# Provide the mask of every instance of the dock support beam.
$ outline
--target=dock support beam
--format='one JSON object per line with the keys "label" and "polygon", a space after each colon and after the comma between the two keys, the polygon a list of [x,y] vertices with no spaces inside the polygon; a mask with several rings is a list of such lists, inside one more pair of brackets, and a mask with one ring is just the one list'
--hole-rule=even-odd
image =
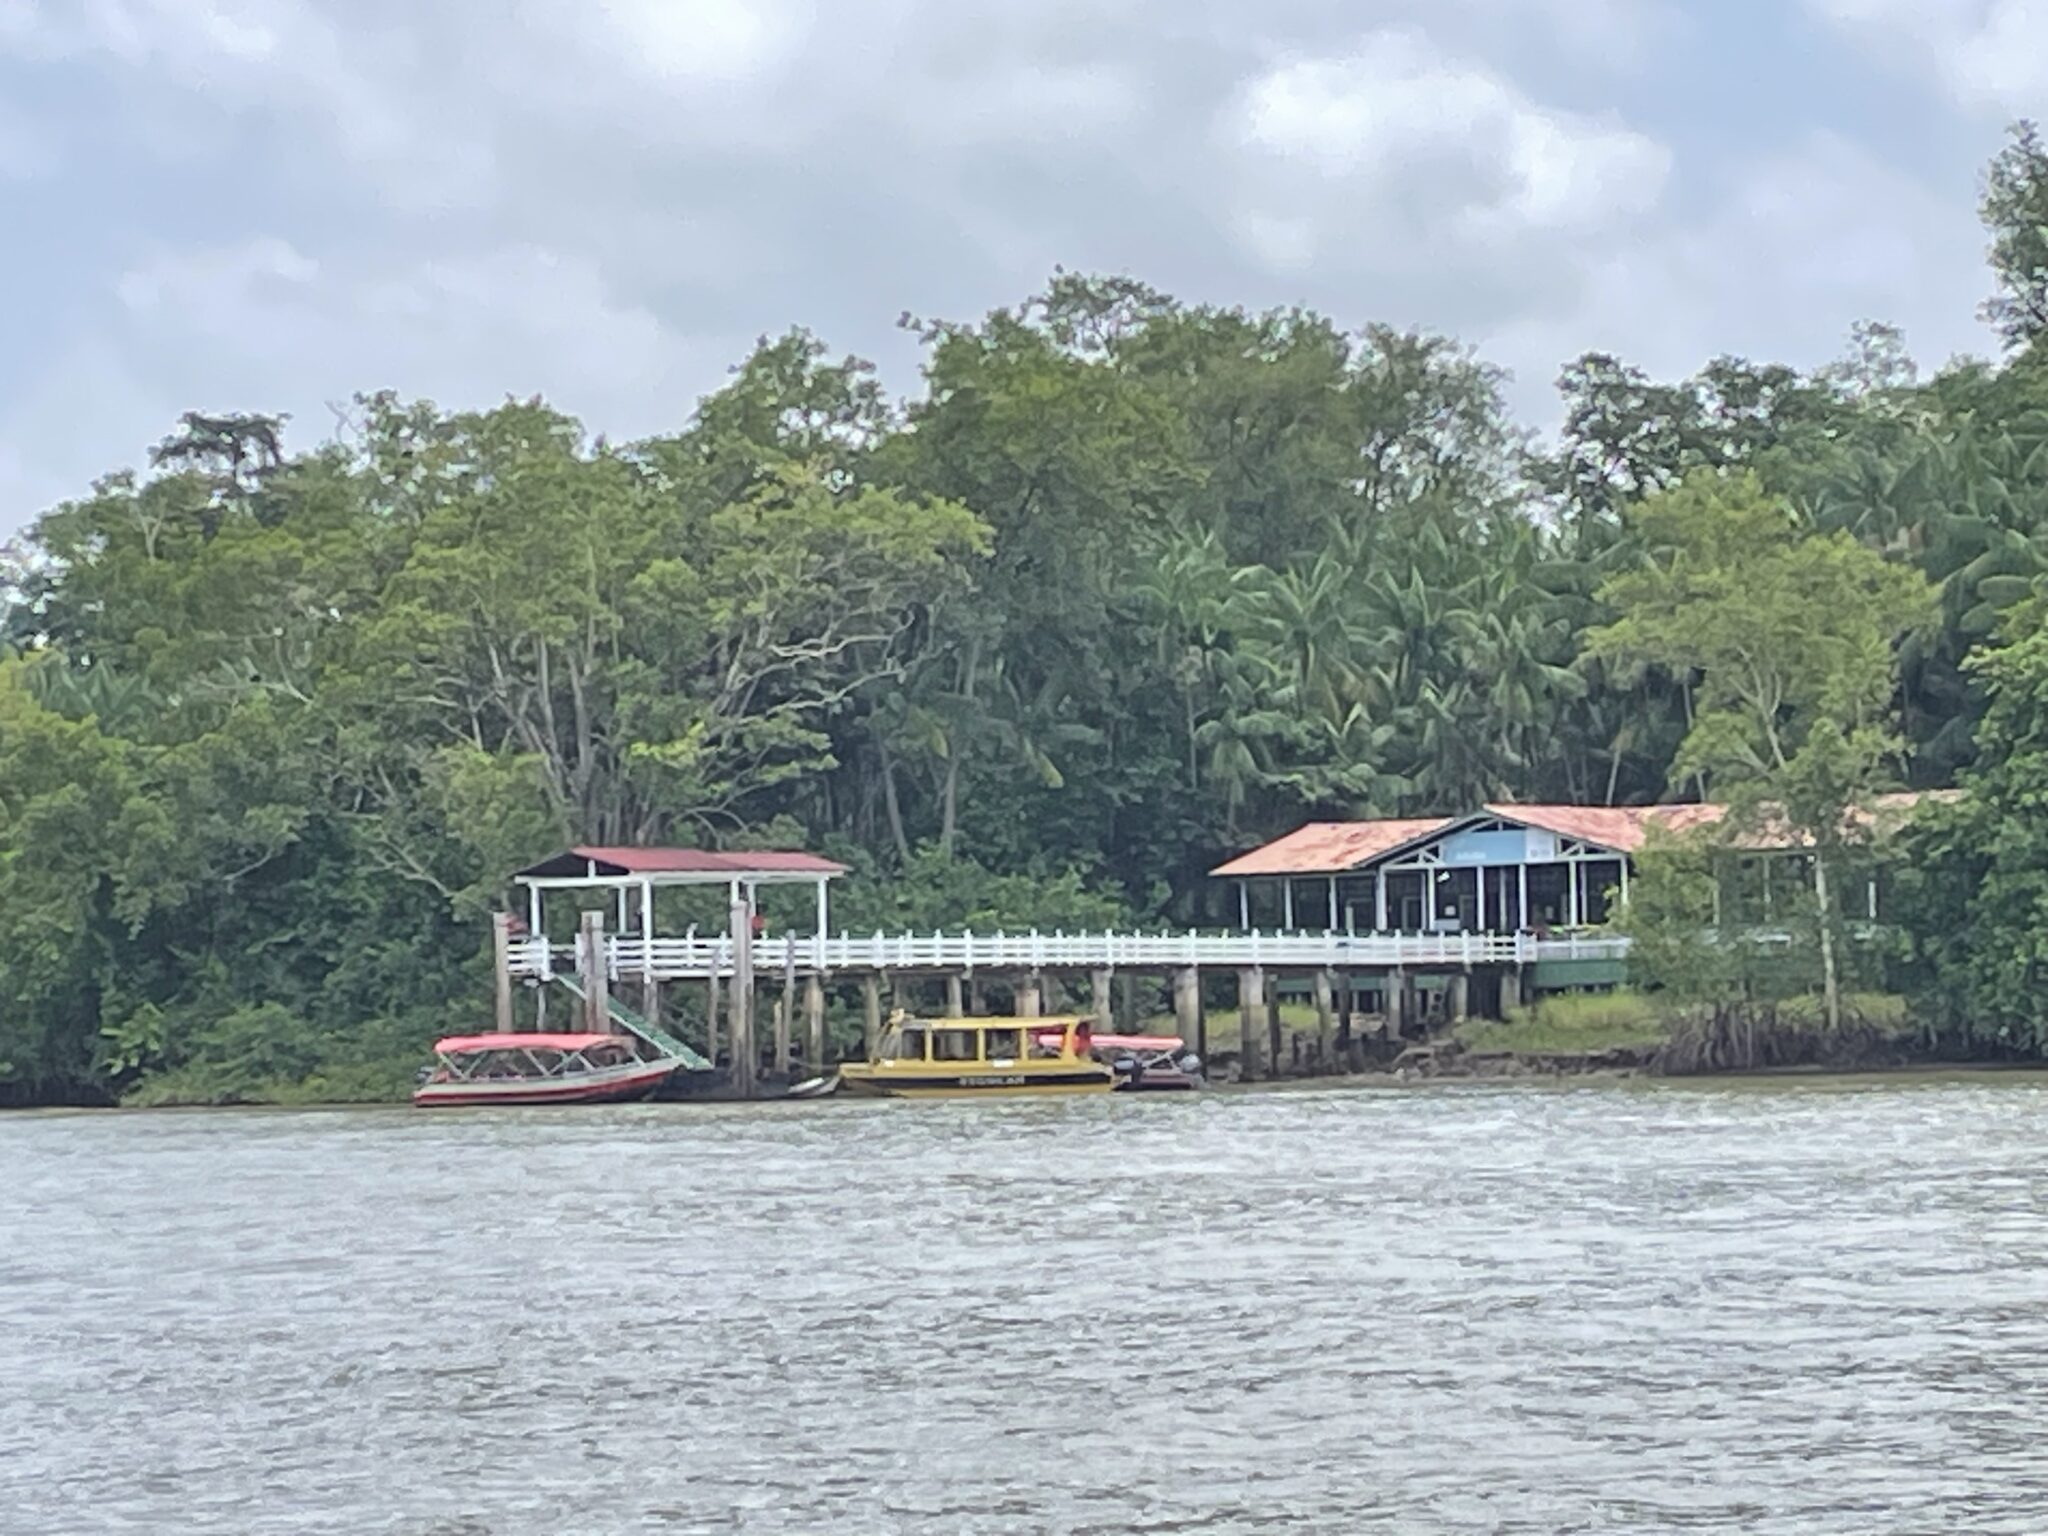
{"label": "dock support beam", "polygon": [[715,1066],[719,1056],[720,1018],[722,1003],[722,980],[715,970],[707,981],[706,1032],[705,1057]]}
{"label": "dock support beam", "polygon": [[1205,1020],[1203,1010],[1199,968],[1190,966],[1177,969],[1173,979],[1174,1010],[1177,1028],[1188,1049],[1206,1060]]}
{"label": "dock support beam", "polygon": [[1112,1032],[1114,1025],[1113,972],[1106,968],[1097,968],[1091,971],[1091,997],[1095,1027],[1104,1033]]}
{"label": "dock support beam", "polygon": [[795,1004],[795,992],[793,980],[786,977],[774,1003],[773,1026],[773,1070],[777,1077],[785,1081],[792,1075],[792,1016]]}
{"label": "dock support beam", "polygon": [[495,986],[495,1029],[500,1033],[512,1033],[515,1027],[513,1003],[514,999],[511,965],[511,913],[497,911],[493,916],[494,978]]}
{"label": "dock support beam", "polygon": [[1042,1013],[1043,991],[1043,978],[1039,972],[1033,970],[1018,986],[1016,992],[1016,1007],[1018,1016],[1029,1018],[1041,1017]]}
{"label": "dock support beam", "polygon": [[643,973],[640,991],[640,1012],[655,1028],[660,1028],[662,1003],[661,983],[650,968]]}
{"label": "dock support beam", "polygon": [[740,1096],[750,1098],[755,1095],[758,1058],[753,1029],[754,988],[751,903],[742,898],[731,903],[730,932],[733,954],[733,974],[729,1005],[731,1049],[731,1079],[734,1089]]}
{"label": "dock support beam", "polygon": [[955,973],[945,977],[945,1016],[951,1018],[964,1017],[965,1011],[963,978]]}
{"label": "dock support beam", "polygon": [[823,978],[814,972],[805,980],[805,1002],[807,1029],[806,1066],[812,1074],[824,1072],[826,1053],[826,1008]]}
{"label": "dock support beam", "polygon": [[1500,991],[1501,1011],[1504,1018],[1522,1005],[1522,972],[1520,967],[1511,965],[1502,969]]}
{"label": "dock support beam", "polygon": [[1330,1070],[1334,1016],[1335,976],[1328,968],[1317,971],[1314,978],[1314,998],[1317,1020],[1317,1037],[1316,1070],[1320,1072]]}
{"label": "dock support beam", "polygon": [[1449,978],[1446,989],[1445,1010],[1447,1023],[1454,1024],[1468,1019],[1471,978],[1469,973],[1461,972]]}
{"label": "dock support beam", "polygon": [[585,1028],[588,1033],[608,1033],[612,1031],[609,1004],[609,971],[606,952],[603,914],[598,911],[585,911],[581,917],[581,947],[582,981],[585,994]]}
{"label": "dock support beam", "polygon": [[882,1022],[881,977],[879,973],[870,973],[862,977],[864,1018],[863,1025],[864,1047],[864,1060],[873,1060],[878,1046]]}
{"label": "dock support beam", "polygon": [[1406,1024],[1407,1002],[1407,979],[1404,971],[1397,968],[1386,974],[1384,985],[1384,1031],[1387,1039],[1397,1041],[1404,1037]]}
{"label": "dock support beam", "polygon": [[1240,1077],[1244,1082],[1258,1079],[1260,1053],[1259,1032],[1263,1024],[1265,976],[1262,970],[1254,968],[1239,972],[1240,1003]]}

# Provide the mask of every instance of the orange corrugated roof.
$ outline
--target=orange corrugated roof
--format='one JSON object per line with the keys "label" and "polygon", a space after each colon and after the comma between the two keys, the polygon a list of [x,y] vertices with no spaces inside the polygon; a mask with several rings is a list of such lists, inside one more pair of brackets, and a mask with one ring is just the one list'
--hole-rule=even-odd
{"label": "orange corrugated roof", "polygon": [[1341,873],[1450,826],[1454,818],[1434,818],[1312,823],[1211,870],[1212,876],[1308,875]]}
{"label": "orange corrugated roof", "polygon": [[[1313,823],[1211,870],[1212,877],[1241,877],[1336,874],[1356,869],[1473,818],[1444,817]],[[1726,805],[1696,803],[1622,807],[1489,803],[1482,810],[1486,814],[1625,854],[1640,852],[1652,826],[1678,835],[1718,823],[1728,815]],[[1952,798],[1955,790],[1889,793],[1875,797],[1871,814],[1858,819],[1868,825],[1883,826],[1902,817],[1923,799]],[[1756,849],[1790,848],[1796,841],[1788,832],[1773,831],[1767,823],[1744,840]]]}

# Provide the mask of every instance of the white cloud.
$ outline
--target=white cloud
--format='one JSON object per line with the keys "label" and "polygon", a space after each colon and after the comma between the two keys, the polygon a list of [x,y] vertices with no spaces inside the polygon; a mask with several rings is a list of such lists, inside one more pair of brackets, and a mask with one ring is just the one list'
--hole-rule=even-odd
{"label": "white cloud", "polygon": [[1843,35],[1908,67],[1931,74],[1948,94],[1968,108],[1997,113],[2038,113],[2048,95],[2048,6],[2037,0],[1805,0],[1808,8],[1840,29]]}
{"label": "white cloud", "polygon": [[1451,249],[1481,258],[1505,241],[1528,236],[1579,236],[1622,226],[1657,205],[1669,172],[1671,155],[1663,145],[1617,120],[1568,112],[1537,102],[1504,76],[1475,62],[1446,56],[1416,32],[1381,32],[1342,56],[1280,61],[1245,85],[1223,121],[1223,138],[1246,156],[1234,218],[1238,234],[1256,256],[1296,268],[1311,260],[1397,262],[1396,246],[1431,264]]}
{"label": "white cloud", "polygon": [[606,23],[627,62],[674,81],[733,81],[754,76],[788,60],[799,48],[813,20],[811,6],[794,0],[598,0],[594,12]]}
{"label": "white cloud", "polygon": [[675,427],[749,338],[723,333],[700,342],[669,327],[645,307],[617,296],[591,261],[541,248],[516,246],[408,263],[352,266],[340,258],[315,259],[281,236],[263,236],[218,247],[161,250],[120,277],[103,323],[45,362],[32,388],[0,415],[0,445],[39,443],[35,461],[0,454],[0,528],[11,528],[120,462],[137,463],[185,409],[283,410],[295,417],[294,439],[308,444],[333,428],[328,406],[384,386],[454,408],[488,406],[510,395],[543,394],[562,409],[586,415],[594,429],[629,437]]}
{"label": "white cloud", "polygon": [[1725,353],[1813,368],[1839,355],[1851,325],[1866,318],[1899,324],[1922,362],[1938,366],[1959,352],[1985,351],[1988,338],[1974,319],[1979,238],[1965,206],[1951,206],[1870,152],[1836,135],[1821,132],[1725,176],[1703,217],[1667,226],[1644,240],[1589,254],[1587,278],[1573,304],[1508,320],[1473,337],[1485,353],[1517,369],[1519,403],[1535,414],[1559,364],[1589,350],[1608,350],[1662,378],[1680,376]]}

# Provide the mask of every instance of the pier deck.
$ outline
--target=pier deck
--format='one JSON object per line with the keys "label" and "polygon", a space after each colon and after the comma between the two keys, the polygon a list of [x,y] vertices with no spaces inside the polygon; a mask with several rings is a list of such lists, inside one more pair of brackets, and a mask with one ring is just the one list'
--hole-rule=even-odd
{"label": "pier deck", "polygon": [[[1610,961],[1625,958],[1629,940],[1614,935],[1546,937],[1487,933],[1399,934],[1186,932],[1180,933],[981,934],[964,932],[819,936],[793,933],[756,939],[750,947],[751,974],[767,976],[791,971],[803,975],[1026,973],[1036,971],[1267,969],[1354,971],[1469,969],[1480,966],[1525,966],[1554,961]],[[613,979],[704,980],[735,975],[735,945],[729,936],[655,938],[605,936],[606,968]],[[553,945],[537,937],[512,942],[508,957],[511,973],[527,979],[577,973],[582,945]]]}

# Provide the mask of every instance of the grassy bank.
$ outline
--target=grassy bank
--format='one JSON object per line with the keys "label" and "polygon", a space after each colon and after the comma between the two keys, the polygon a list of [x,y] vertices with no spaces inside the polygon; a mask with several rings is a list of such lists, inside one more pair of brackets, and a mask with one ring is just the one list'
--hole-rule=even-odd
{"label": "grassy bank", "polygon": [[1547,1058],[1595,1058],[1626,1054],[1653,1060],[1658,1069],[1674,1073],[1791,1065],[1854,1066],[1884,1055],[1913,1055],[1918,1038],[1904,998],[1882,993],[1854,993],[1844,996],[1841,1029],[1829,1029],[1819,997],[1796,997],[1768,1007],[1714,1010],[1677,1005],[1662,995],[1623,990],[1594,994],[1558,994],[1512,1011],[1506,1021],[1472,1020],[1459,1026],[1454,1036],[1469,1052]]}
{"label": "grassy bank", "polygon": [[1643,1051],[1659,1049],[1669,1041],[1675,1018],[1658,1000],[1628,989],[1605,993],[1560,994],[1540,999],[1531,1006],[1512,1009],[1505,1021],[1474,1019],[1459,1025],[1453,1036],[1471,1052],[1544,1056],[1596,1056],[1624,1050]]}

